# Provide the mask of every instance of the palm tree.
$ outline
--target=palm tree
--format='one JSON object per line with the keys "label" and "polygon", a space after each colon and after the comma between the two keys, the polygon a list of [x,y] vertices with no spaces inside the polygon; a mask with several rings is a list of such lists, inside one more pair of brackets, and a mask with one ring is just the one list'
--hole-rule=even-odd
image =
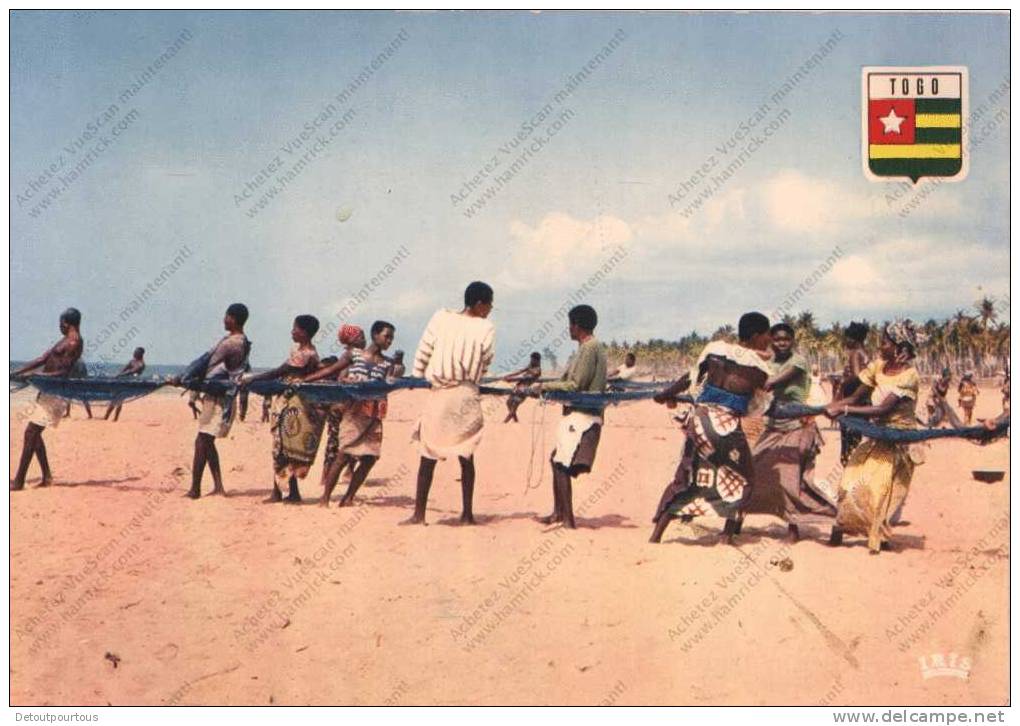
{"label": "palm tree", "polygon": [[733,326],[729,324],[721,326],[710,336],[711,340],[725,340],[732,343],[735,339],[735,332]]}

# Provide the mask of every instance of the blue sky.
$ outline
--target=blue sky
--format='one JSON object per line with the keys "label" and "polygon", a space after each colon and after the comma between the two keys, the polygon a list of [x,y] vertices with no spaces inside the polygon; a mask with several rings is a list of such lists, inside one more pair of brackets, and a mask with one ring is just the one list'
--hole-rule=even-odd
{"label": "blue sky", "polygon": [[[466,282],[484,278],[496,288],[497,361],[519,348],[620,245],[627,255],[587,297],[602,315],[598,333],[603,339],[670,338],[732,322],[747,308],[771,312],[838,247],[841,260],[793,308],[812,310],[821,323],[863,317],[944,317],[986,295],[1008,295],[1008,119],[992,126],[973,150],[968,179],[940,186],[903,215],[915,192],[865,180],[860,163],[860,68],[865,65],[966,65],[973,111],[1008,78],[1008,15],[378,12],[374,13],[14,12],[11,19],[11,230],[12,358],[34,356],[55,337],[57,313],[68,304],[81,308],[91,359],[121,361],[140,343],[154,362],[185,362],[215,342],[227,303],[248,302],[255,363],[269,365],[285,357],[293,315],[309,312],[331,322],[346,305],[356,323],[385,318],[397,324],[397,346],[410,350],[434,308],[458,305]],[[673,204],[668,197],[712,155],[725,166],[736,152],[714,152],[837,30],[831,51],[757,126],[758,132],[783,113],[768,139],[697,209],[682,215],[696,192]],[[284,148],[396,38],[396,49],[311,136],[317,137],[347,113],[347,121],[262,210],[248,214],[272,181],[239,206],[235,198],[266,165],[298,163]],[[45,210],[35,206],[58,178],[25,197],[30,181],[63,156],[65,175],[85,151],[64,151],[112,106],[117,107],[83,148],[110,141]],[[504,174],[529,144],[536,147],[473,216],[463,213],[482,191],[454,204],[452,196],[493,159]],[[193,253],[138,310],[121,320],[119,314],[185,247]],[[348,300],[403,247],[409,254],[353,309]],[[125,103],[121,93],[176,40],[177,52]],[[615,37],[615,45],[567,97],[554,101],[556,93]],[[516,150],[500,151],[518,133],[529,137]],[[1008,103],[1008,94],[981,121]]]}

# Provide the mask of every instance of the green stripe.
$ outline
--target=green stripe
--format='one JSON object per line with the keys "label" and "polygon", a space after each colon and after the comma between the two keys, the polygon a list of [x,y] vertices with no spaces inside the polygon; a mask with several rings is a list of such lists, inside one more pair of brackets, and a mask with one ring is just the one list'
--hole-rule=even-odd
{"label": "green stripe", "polygon": [[961,113],[961,101],[958,99],[916,99],[915,104],[915,113],[919,114],[934,113]]}
{"label": "green stripe", "polygon": [[961,130],[958,126],[957,128],[915,128],[915,143],[961,143]]}
{"label": "green stripe", "polygon": [[962,167],[962,159],[869,159],[869,167],[873,173],[879,176],[907,176],[916,182],[918,178],[925,176],[952,176],[958,173]]}

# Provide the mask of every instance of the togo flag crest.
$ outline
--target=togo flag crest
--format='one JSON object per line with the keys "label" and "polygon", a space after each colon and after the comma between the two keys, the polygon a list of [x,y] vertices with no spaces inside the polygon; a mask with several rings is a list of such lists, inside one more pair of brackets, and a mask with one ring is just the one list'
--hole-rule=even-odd
{"label": "togo flag crest", "polygon": [[965,123],[968,113],[968,68],[960,66],[934,67],[863,67],[862,72],[862,159],[865,176],[874,182],[907,178],[916,184],[921,177],[939,177],[946,181],[960,181],[966,176],[969,164],[969,155],[963,144]]}

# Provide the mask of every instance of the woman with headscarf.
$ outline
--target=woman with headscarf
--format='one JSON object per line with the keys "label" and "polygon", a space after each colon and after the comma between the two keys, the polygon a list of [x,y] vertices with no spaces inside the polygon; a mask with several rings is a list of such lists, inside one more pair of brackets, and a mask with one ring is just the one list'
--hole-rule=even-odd
{"label": "woman with headscarf", "polygon": [[[340,507],[349,505],[381,454],[383,426],[388,401],[383,400],[356,400],[344,405],[338,426],[335,446],[331,438],[327,448],[327,458],[323,478],[324,490],[320,504],[328,507],[329,500],[343,470],[348,466],[355,466],[347,490],[339,502]],[[370,331],[372,342],[364,346],[364,333],[360,332],[360,347],[352,346],[335,364],[310,377],[309,381],[330,378],[333,366],[346,371],[344,381],[350,383],[385,380],[393,364],[384,354],[393,342],[395,327],[387,321],[376,321]],[[350,359],[344,367],[345,359]]]}
{"label": "woman with headscarf", "polygon": [[[289,492],[285,502],[298,504],[301,500],[297,481],[305,478],[315,459],[324,424],[324,416],[319,407],[304,402],[297,394],[288,391],[274,398],[272,406],[271,427],[273,442],[273,460],[274,480],[272,493],[266,502],[278,502],[283,500],[281,482],[287,481]],[[291,332],[292,346],[287,360],[280,367],[258,374],[245,374],[241,379],[242,390],[253,381],[281,379],[287,382],[301,382],[319,367],[319,355],[312,341],[319,328],[319,321],[313,315],[300,315],[295,318]]]}
{"label": "woman with headscarf", "polygon": [[[867,438],[854,449],[844,469],[838,495],[837,521],[832,531],[831,545],[841,544],[843,533],[867,535],[870,553],[877,555],[882,548],[889,549],[890,521],[905,501],[915,466],[921,462],[917,448],[905,443]],[[904,320],[886,326],[882,335],[879,358],[869,364],[859,375],[860,385],[853,395],[831,403],[826,409],[829,417],[852,415],[872,418],[879,426],[897,429],[912,429],[916,427],[916,408],[921,380],[911,361],[916,356],[917,335],[912,322]]]}
{"label": "woman with headscarf", "polygon": [[[321,368],[308,378],[307,382],[323,380],[341,381],[346,379],[356,351],[362,351],[366,345],[365,333],[359,325],[349,324],[342,324],[337,333],[338,342],[345,348],[340,356]],[[340,464],[340,428],[347,404],[335,404],[326,407],[326,436],[322,480],[324,492],[332,492],[343,470]],[[328,494],[320,499],[321,506],[328,506]]]}

